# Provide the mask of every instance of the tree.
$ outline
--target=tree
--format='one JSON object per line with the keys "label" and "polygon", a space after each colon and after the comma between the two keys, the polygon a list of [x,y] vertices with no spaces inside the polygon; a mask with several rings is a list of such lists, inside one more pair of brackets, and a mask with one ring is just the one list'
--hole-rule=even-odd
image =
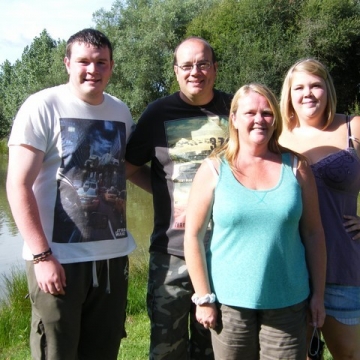
{"label": "tree", "polygon": [[346,111],[353,106],[359,93],[360,77],[360,2],[357,0],[328,0],[324,1],[316,0],[309,0],[305,2],[297,19],[297,24],[298,30],[296,42],[298,45],[298,57],[315,57],[327,65],[333,78],[337,92],[338,102],[338,111],[342,112]]}
{"label": "tree", "polygon": [[[219,88],[232,92],[245,83],[252,82],[260,82],[267,85],[279,95],[284,76],[291,65],[301,58],[314,57],[326,64],[333,76],[338,96],[338,111],[345,111],[352,106],[358,95],[358,87],[360,83],[360,9],[359,0],[223,0],[219,6],[215,6],[209,13],[203,13],[196,17],[187,29],[187,34],[196,34],[207,38],[214,47],[219,57],[220,63],[220,69],[217,82]],[[211,17],[211,22],[207,21]]]}
{"label": "tree", "polygon": [[140,115],[148,103],[158,98],[169,94],[174,76],[172,63],[174,50],[177,45],[185,36],[187,26],[194,16],[206,10],[215,3],[219,3],[219,0],[128,0],[126,1],[116,1],[113,6],[111,12],[100,11],[95,14],[94,19],[98,29],[107,34],[114,45],[114,58],[116,64],[108,91],[124,100],[129,106],[135,119]]}
{"label": "tree", "polygon": [[[359,94],[360,74],[360,0],[145,0],[116,0],[109,12],[102,9],[95,13],[93,19],[97,28],[105,33],[114,45],[115,68],[107,90],[128,104],[136,120],[149,103],[178,89],[172,66],[174,48],[187,36],[202,36],[211,43],[217,54],[220,65],[216,86],[221,90],[233,92],[246,82],[260,82],[266,84],[279,95],[284,76],[291,65],[301,58],[315,57],[327,65],[334,79],[338,97],[338,112],[356,108],[356,101]],[[31,94],[44,88],[66,82],[67,76],[63,62],[65,51],[65,41],[54,41],[45,30],[24,50],[21,60],[12,65],[6,61],[0,68],[0,137],[7,136],[13,118],[22,102]]]}
{"label": "tree", "polygon": [[56,41],[51,38],[45,29],[43,30],[39,37],[35,37],[31,45],[26,47],[23,52],[21,59],[16,61],[13,66],[7,61],[1,66],[0,79],[0,137],[4,137],[9,133],[12,122],[20,106],[28,96],[42,89],[62,83],[66,81],[67,77],[63,62],[65,51],[65,45],[64,41]]}
{"label": "tree", "polygon": [[[59,84],[59,81],[63,83],[63,78],[66,73],[63,62],[63,60],[65,53],[65,46],[64,41],[54,41],[49,35],[46,30],[43,30],[39,37],[35,37],[31,45],[26,47],[25,48],[21,58],[21,62],[16,62],[14,70],[17,78],[18,84],[23,87],[26,97],[31,94],[45,88]],[[59,50],[64,52],[60,57]],[[61,71],[58,70],[61,66]]]}
{"label": "tree", "polygon": [[12,64],[7,60],[1,65],[0,86],[0,139],[1,139],[7,136],[11,125],[11,116],[12,98],[7,96],[8,90],[10,88],[12,81]]}
{"label": "tree", "polygon": [[[294,50],[292,44],[291,24],[303,1],[275,0],[223,0],[221,5],[213,8],[210,14],[203,13],[190,24],[187,30],[188,34],[196,34],[209,40],[218,55],[220,65],[217,83],[217,87],[230,92],[236,91],[241,85],[251,82],[258,82],[266,84],[277,92],[281,86],[284,71],[292,60]],[[211,18],[211,22],[205,20]]]}

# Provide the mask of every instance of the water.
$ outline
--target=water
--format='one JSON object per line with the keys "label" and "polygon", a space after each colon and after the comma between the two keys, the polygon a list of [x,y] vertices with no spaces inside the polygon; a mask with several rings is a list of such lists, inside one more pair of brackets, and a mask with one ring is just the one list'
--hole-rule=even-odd
{"label": "water", "polygon": [[[7,200],[5,187],[7,164],[8,160],[6,156],[0,154],[0,295],[3,284],[3,277],[10,274],[11,270],[18,267],[25,268],[21,255],[23,241],[14,222]],[[142,256],[147,249],[149,244],[149,238],[153,224],[153,211],[151,195],[139,188],[128,182],[127,187],[128,192],[127,203],[127,216],[128,228],[137,242],[137,248],[131,256]]]}

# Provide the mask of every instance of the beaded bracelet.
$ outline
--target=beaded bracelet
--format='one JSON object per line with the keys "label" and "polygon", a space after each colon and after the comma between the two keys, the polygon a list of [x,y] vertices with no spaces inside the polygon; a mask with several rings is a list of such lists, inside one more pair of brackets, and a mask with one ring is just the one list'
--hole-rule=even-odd
{"label": "beaded bracelet", "polygon": [[49,249],[39,254],[33,255],[33,262],[34,264],[38,264],[41,261],[45,261],[48,256],[52,255],[52,251],[50,247]]}
{"label": "beaded bracelet", "polygon": [[212,294],[207,294],[202,297],[197,296],[199,295],[193,294],[193,295],[191,299],[194,304],[198,305],[202,305],[208,303],[214,303],[216,299],[216,297],[214,293],[210,293]]}

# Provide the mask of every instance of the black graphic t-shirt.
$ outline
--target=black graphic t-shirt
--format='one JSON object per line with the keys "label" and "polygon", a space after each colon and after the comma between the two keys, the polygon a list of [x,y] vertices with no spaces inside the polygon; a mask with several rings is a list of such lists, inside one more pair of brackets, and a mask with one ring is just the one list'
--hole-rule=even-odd
{"label": "black graphic t-shirt", "polygon": [[140,166],[151,161],[151,168],[155,221],[151,241],[150,250],[163,252],[183,257],[183,240],[185,225],[185,210],[192,181],[195,174],[201,163],[211,152],[214,148],[222,145],[228,135],[228,118],[232,96],[219,91],[215,91],[214,97],[210,103],[204,106],[193,106],[186,103],[180,98],[179,92],[158,100],[150,104],[140,118],[136,128],[130,138],[126,151],[126,160],[135,165]]}

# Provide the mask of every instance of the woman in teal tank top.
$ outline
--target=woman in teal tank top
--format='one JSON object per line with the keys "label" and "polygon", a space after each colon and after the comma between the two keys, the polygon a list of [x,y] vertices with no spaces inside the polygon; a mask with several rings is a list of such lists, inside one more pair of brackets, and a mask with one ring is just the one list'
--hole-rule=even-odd
{"label": "woman in teal tank top", "polygon": [[[282,130],[282,122],[276,98],[267,87],[257,84],[249,84],[240,88],[233,98],[229,119],[229,141],[221,148],[215,150],[209,159],[203,162],[194,179],[188,204],[185,237],[185,258],[195,291],[193,301],[197,306],[196,315],[198,322],[211,329],[215,359],[305,359],[308,298],[312,324],[321,328],[325,317],[323,300],[325,280],[326,256],[323,230],[321,224],[315,181],[310,168],[303,157],[279,145],[278,140]],[[211,220],[213,228],[209,246],[205,249],[203,238]]]}

